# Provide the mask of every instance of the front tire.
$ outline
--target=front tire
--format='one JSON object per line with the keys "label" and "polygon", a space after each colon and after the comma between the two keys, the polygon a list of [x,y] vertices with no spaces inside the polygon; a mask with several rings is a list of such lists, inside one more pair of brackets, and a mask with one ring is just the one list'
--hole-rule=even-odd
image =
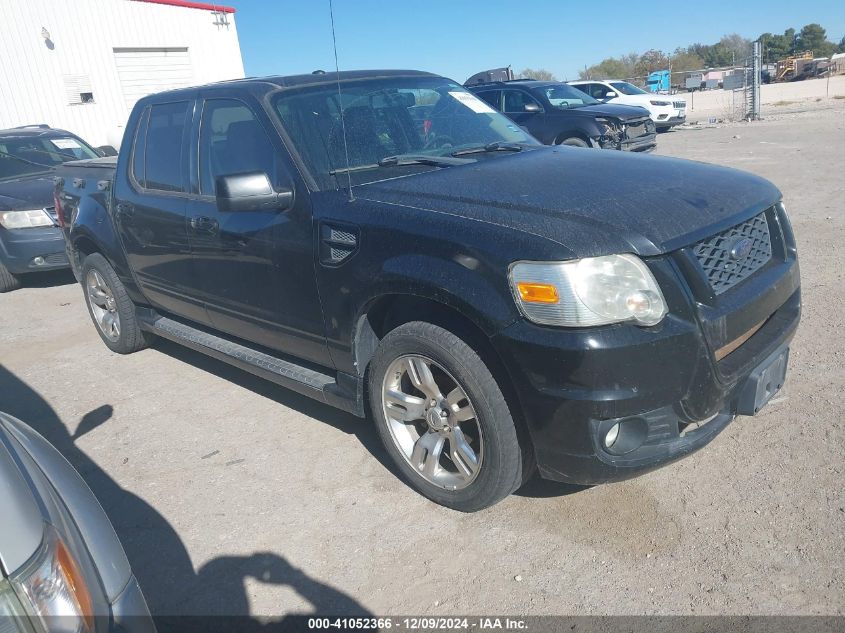
{"label": "front tire", "polygon": [[410,322],[398,327],[383,338],[370,365],[369,395],[377,428],[387,451],[410,486],[434,502],[460,511],[471,512],[491,506],[509,495],[523,482],[523,455],[514,421],[502,392],[488,368],[474,350],[462,340],[447,330],[426,322]]}
{"label": "front tire", "polygon": [[134,304],[129,297],[124,286],[108,261],[100,253],[93,253],[85,258],[81,271],[81,281],[89,313],[103,342],[113,351],[122,354],[129,354],[147,347],[150,343],[151,335],[142,331],[138,325]]}
{"label": "front tire", "polygon": [[21,282],[18,276],[12,274],[0,261],[0,293],[3,293],[15,290],[21,287]]}

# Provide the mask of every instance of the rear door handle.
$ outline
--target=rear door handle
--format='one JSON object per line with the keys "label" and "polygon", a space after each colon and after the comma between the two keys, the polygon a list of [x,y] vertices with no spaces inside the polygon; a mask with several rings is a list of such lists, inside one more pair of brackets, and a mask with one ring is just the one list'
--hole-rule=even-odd
{"label": "rear door handle", "polygon": [[205,216],[195,216],[190,219],[190,225],[193,230],[198,233],[216,234],[219,228],[219,224],[216,219]]}

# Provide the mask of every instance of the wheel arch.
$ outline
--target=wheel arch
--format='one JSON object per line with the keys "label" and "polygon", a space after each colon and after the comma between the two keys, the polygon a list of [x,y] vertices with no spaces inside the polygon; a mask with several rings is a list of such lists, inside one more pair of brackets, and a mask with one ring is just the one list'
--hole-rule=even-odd
{"label": "wheel arch", "polygon": [[589,135],[585,130],[578,129],[574,130],[570,130],[562,132],[555,137],[554,144],[558,145],[567,139],[572,138],[578,138],[588,144],[588,148],[593,146]]}
{"label": "wheel arch", "polygon": [[397,293],[389,293],[375,298],[368,303],[356,326],[354,347],[355,363],[361,376],[368,382],[370,363],[382,338],[395,328],[412,321],[424,321],[443,328],[460,338],[476,352],[492,374],[503,394],[516,424],[521,443],[530,450],[533,460],[533,447],[528,426],[524,418],[518,394],[502,359],[491,343],[489,334],[474,320],[455,306],[433,298],[421,295]]}

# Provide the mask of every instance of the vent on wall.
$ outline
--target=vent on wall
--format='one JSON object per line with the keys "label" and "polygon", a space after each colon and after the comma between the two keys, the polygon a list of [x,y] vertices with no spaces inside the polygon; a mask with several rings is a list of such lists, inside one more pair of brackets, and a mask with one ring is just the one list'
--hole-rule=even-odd
{"label": "vent on wall", "polygon": [[89,75],[66,75],[63,77],[65,90],[69,104],[73,105],[77,104],[94,103],[94,98]]}

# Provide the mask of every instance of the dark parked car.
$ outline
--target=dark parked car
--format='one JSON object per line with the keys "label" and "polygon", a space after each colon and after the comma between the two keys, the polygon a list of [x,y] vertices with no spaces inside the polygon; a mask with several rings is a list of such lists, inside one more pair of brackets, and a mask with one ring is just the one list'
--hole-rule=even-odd
{"label": "dark parked car", "polygon": [[73,631],[83,633],[118,631],[129,633],[154,633],[155,629],[147,605],[121,545],[109,520],[93,494],[77,472],[57,450],[40,435],[21,421],[0,412],[0,594],[0,628],[4,633],[53,632]]}
{"label": "dark parked car", "polygon": [[28,273],[69,267],[62,234],[57,226],[53,198],[53,177],[56,166],[68,161],[92,158],[101,155],[77,136],[64,130],[53,129],[46,125],[33,125],[0,131],[0,293],[16,289],[20,284],[20,276]]}
{"label": "dark parked car", "polygon": [[56,189],[73,266],[78,269],[91,317],[104,343],[116,353],[134,353],[161,335],[361,417],[370,410],[389,454],[412,487],[439,503],[468,512],[489,506],[514,491],[537,467],[542,477],[590,485],[630,477],[684,456],[710,442],[737,414],[754,415],[784,383],[789,343],[800,319],[800,289],[795,243],[779,191],[768,181],[740,171],[674,159],[540,145],[508,119],[450,79],[412,71],[360,71],[335,74],[249,79],[149,96],[135,105],[116,165],[103,159],[65,165]]}
{"label": "dark parked car", "polygon": [[604,104],[565,83],[533,80],[514,80],[470,85],[466,87],[497,110],[505,114],[543,143],[549,145],[569,145],[583,147],[636,151],[652,150],[656,145],[656,130],[647,110],[640,107]]}

